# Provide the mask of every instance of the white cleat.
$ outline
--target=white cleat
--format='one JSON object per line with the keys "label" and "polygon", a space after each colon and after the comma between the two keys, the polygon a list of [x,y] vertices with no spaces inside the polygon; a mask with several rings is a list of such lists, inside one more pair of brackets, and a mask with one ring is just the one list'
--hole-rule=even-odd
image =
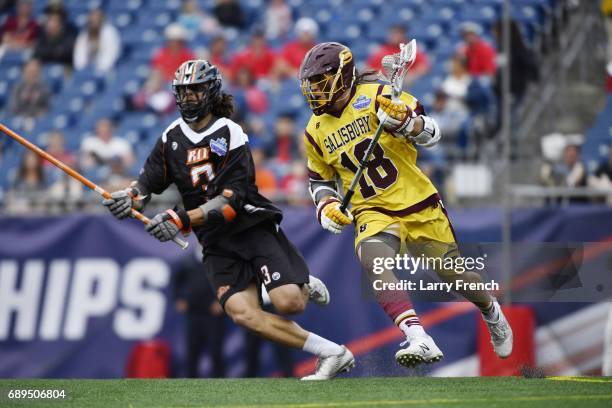
{"label": "white cleat", "polygon": [[398,351],[395,356],[396,360],[399,364],[408,368],[412,368],[420,364],[424,363],[428,364],[438,362],[443,358],[443,354],[434,341],[429,335],[424,335],[426,336],[413,337],[400,344],[400,346],[408,345],[409,346]]}
{"label": "white cleat", "polygon": [[346,346],[342,345],[343,350],[340,354],[319,358],[316,365],[316,369],[314,374],[300,378],[302,380],[306,381],[319,380],[328,380],[335,377],[337,375],[342,372],[349,372],[355,365],[355,360],[351,351]]}
{"label": "white cleat", "polygon": [[495,353],[501,358],[506,358],[511,355],[513,348],[513,332],[506,318],[498,304],[496,303],[494,307],[498,307],[499,317],[496,322],[491,322],[484,319],[490,333],[491,340]]}
{"label": "white cleat", "polygon": [[321,305],[326,305],[330,303],[330,295],[328,290],[325,284],[319,279],[310,274],[308,287],[309,293],[309,299],[316,304]]}

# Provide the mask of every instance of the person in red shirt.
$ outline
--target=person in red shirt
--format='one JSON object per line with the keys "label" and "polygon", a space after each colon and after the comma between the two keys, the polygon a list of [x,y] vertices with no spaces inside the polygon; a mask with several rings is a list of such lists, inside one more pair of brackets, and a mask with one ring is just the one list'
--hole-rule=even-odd
{"label": "person in red shirt", "polygon": [[39,32],[39,26],[32,14],[32,0],[20,0],[17,4],[16,14],[7,18],[0,28],[0,37],[2,40],[2,45],[12,50],[21,50],[33,47]]}
{"label": "person in red shirt", "polygon": [[214,37],[211,42],[210,47],[210,56],[209,61],[219,69],[223,77],[231,78],[232,74],[231,69],[231,62],[228,55],[227,50],[227,42],[225,37],[221,34]]}
{"label": "person in red shirt", "polygon": [[480,37],[481,30],[479,26],[474,23],[468,22],[463,24],[462,28],[462,32],[465,45],[463,52],[466,58],[468,71],[471,75],[475,76],[486,75],[491,76],[495,75],[497,67],[496,64],[496,52],[493,47]]}
{"label": "person in red shirt", "polygon": [[155,53],[152,59],[151,66],[155,69],[161,72],[165,80],[169,81],[174,78],[177,66],[188,60],[195,59],[195,55],[185,44],[187,37],[187,33],[183,27],[177,23],[172,23],[165,30],[166,45]]}
{"label": "person in red shirt", "polygon": [[257,80],[263,78],[268,77],[272,70],[277,59],[276,55],[268,45],[263,31],[257,28],[253,33],[248,47],[234,56],[232,64],[232,70],[234,74],[243,67],[246,67]]}
{"label": "person in red shirt", "polygon": [[[370,68],[378,71],[382,69],[381,61],[384,56],[400,52],[399,45],[401,43],[407,43],[408,41],[405,28],[401,25],[394,25],[388,30],[387,42],[379,47],[368,59],[367,64]],[[430,69],[430,63],[427,55],[423,52],[421,47],[417,47],[417,53],[415,62],[411,68],[410,73],[407,77],[409,81],[413,81],[426,74]]]}
{"label": "person in red shirt", "polygon": [[295,25],[295,29],[296,39],[285,44],[279,53],[279,57],[276,65],[274,69],[276,76],[284,78],[291,77],[295,77],[302,61],[307,53],[315,44],[319,29],[318,24],[311,18],[305,17],[298,20]]}

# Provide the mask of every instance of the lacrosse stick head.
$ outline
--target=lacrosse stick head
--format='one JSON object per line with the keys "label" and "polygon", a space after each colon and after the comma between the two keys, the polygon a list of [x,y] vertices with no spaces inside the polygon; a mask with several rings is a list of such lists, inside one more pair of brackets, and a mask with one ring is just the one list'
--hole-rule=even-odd
{"label": "lacrosse stick head", "polygon": [[416,40],[412,39],[409,43],[404,44],[400,44],[400,52],[391,55],[387,55],[382,58],[383,73],[391,85],[393,98],[397,98],[401,93],[404,80],[408,70],[415,63],[417,48]]}

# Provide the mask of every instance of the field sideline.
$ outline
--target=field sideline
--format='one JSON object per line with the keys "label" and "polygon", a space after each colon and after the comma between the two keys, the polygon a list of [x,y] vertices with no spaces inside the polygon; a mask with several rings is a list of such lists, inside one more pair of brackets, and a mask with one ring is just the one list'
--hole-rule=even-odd
{"label": "field sideline", "polygon": [[[236,379],[214,380],[209,379],[133,380],[0,380],[0,407],[131,407],[135,408],[144,407],[259,407],[315,408],[352,407],[401,407],[405,406],[428,407],[470,407],[474,406],[491,407],[538,407],[554,404],[554,408],[571,407],[612,407],[612,378],[588,377],[579,378],[557,377],[542,379],[506,378],[438,378],[416,377],[389,377],[380,378],[338,379],[333,381],[304,383],[294,379]],[[64,389],[67,395],[66,400],[9,400],[7,396],[10,389]]]}

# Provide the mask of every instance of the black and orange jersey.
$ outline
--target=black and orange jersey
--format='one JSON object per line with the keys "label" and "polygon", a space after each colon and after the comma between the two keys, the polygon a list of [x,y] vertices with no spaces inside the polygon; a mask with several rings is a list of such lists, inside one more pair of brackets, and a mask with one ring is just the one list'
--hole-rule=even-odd
{"label": "black and orange jersey", "polygon": [[234,221],[227,225],[205,225],[193,228],[203,246],[211,245],[223,237],[230,236],[260,222],[265,219],[273,218],[280,222],[281,212],[270,201],[258,193],[255,183],[255,169],[248,145],[248,137],[239,125],[227,118],[216,118],[204,129],[198,132],[191,129],[180,117],[164,131],[148,157],[139,175],[138,184],[143,189],[142,194],[160,194],[172,184],[176,184],[186,210],[193,210],[228,189],[235,193],[231,203],[238,215]]}

